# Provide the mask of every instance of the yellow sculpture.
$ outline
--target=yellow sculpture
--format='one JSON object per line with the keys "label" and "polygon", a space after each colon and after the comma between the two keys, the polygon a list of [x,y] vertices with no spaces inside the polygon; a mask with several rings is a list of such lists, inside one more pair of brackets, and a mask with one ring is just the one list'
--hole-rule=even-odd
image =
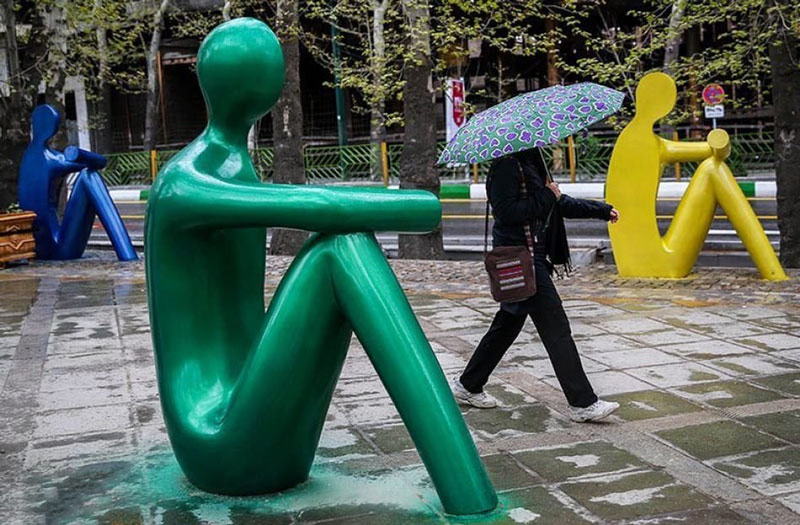
{"label": "yellow sculpture", "polygon": [[[687,276],[696,261],[712,222],[717,204],[722,207],[763,277],[770,280],[782,280],[787,278],[763,229],[746,198],[724,161],[731,152],[728,134],[719,128],[710,132],[705,142],[680,142],[663,139],[653,132],[653,125],[673,109],[677,95],[675,83],[668,75],[658,72],[645,75],[636,90],[636,114],[620,135],[612,153],[606,185],[606,200],[620,210],[620,221],[608,225],[618,272],[622,277],[679,278]],[[656,202],[660,178],[667,163],[701,161],[678,207],[667,233],[662,237],[659,231],[656,216]]]}

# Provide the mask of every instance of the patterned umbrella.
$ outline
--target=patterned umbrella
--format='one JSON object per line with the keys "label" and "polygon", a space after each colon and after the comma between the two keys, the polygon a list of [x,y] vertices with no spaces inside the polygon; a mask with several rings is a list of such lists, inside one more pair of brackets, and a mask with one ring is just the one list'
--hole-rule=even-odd
{"label": "patterned umbrella", "polygon": [[438,159],[439,165],[455,165],[476,164],[527,149],[555,143],[603,119],[619,110],[624,97],[624,93],[593,83],[582,83],[568,86],[556,86],[522,94],[494,106],[476,115],[463,126],[448,144]]}

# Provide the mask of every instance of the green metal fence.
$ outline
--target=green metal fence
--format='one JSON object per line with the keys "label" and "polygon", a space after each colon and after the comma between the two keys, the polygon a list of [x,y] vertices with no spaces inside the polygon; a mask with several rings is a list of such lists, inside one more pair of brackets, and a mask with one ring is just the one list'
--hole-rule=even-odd
{"label": "green metal fence", "polygon": [[[381,151],[379,146],[371,144],[340,146],[308,146],[304,148],[306,175],[310,182],[321,183],[344,181],[382,181]],[[746,176],[755,172],[771,170],[774,164],[774,147],[772,135],[754,133],[731,136],[732,152],[727,162],[736,176]],[[582,181],[604,179],[617,136],[602,136],[591,136],[576,139],[574,151],[576,180]],[[151,183],[151,159],[147,151],[107,155],[109,162],[102,174],[109,185],[141,185]],[[561,179],[570,177],[569,149],[566,142],[542,149],[553,176]],[[273,148],[259,148],[253,152],[254,165],[263,180],[270,180],[273,172]],[[402,144],[387,144],[387,158],[389,178],[394,185],[400,179]],[[440,167],[439,171],[442,181],[462,181],[473,180],[475,173],[472,167]],[[178,150],[156,152],[156,169],[160,169]],[[691,178],[696,166],[696,162],[680,165],[681,177]],[[483,181],[488,171],[489,162],[477,166],[478,179]],[[674,167],[667,167],[665,176],[674,176]],[[440,153],[446,144],[438,143]]]}
{"label": "green metal fence", "polygon": [[146,152],[130,152],[132,153],[112,154],[105,155],[108,160],[107,166],[101,173],[106,182],[109,186],[130,185],[149,184],[151,181],[150,155]]}

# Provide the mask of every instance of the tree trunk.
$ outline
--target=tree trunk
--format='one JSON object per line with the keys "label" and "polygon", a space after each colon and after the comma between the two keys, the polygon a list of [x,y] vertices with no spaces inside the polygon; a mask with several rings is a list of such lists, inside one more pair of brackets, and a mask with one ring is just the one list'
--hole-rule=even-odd
{"label": "tree trunk", "polygon": [[[98,87],[97,100],[92,104],[94,117],[90,131],[92,140],[91,140],[94,151],[101,153],[110,153],[112,149],[111,116],[111,88],[108,82],[109,72],[109,51],[106,27],[99,23],[95,30],[97,40],[99,61],[98,68]],[[94,0],[94,6],[98,19],[103,0]]]}
{"label": "tree trunk", "polygon": [[[29,62],[37,62],[47,51],[48,42],[43,20],[38,10],[33,9],[28,12],[30,18],[21,22],[30,26],[26,44],[21,51],[16,36],[17,21],[14,0],[1,0],[0,9],[5,27],[5,48],[9,78],[9,96],[0,96],[0,212],[17,200],[17,182],[22,155],[30,141],[30,117],[42,77],[40,68],[34,67],[24,69],[20,66]],[[23,53],[30,60],[23,60]]]}
{"label": "tree trunk", "polygon": [[663,68],[664,73],[672,76],[672,65],[678,57],[682,40],[682,33],[680,30],[680,26],[685,9],[687,0],[674,0],[671,13],[668,30],[669,37],[665,49]]}
{"label": "tree trunk", "polygon": [[[778,225],[780,232],[780,258],[784,267],[800,268],[800,179],[796,170],[800,163],[800,84],[800,39],[776,20],[778,35],[770,49],[773,87],[774,126],[776,162]],[[790,5],[790,0],[775,0],[775,4],[788,9]]]}
{"label": "tree trunk", "polygon": [[19,164],[21,156],[28,141],[28,120],[24,118],[19,89],[19,55],[16,37],[16,20],[13,0],[2,0],[2,17],[5,24],[5,48],[10,84],[10,97],[0,97],[1,118],[0,123],[2,127],[0,137],[0,213],[8,206],[17,201],[17,181]]}
{"label": "tree trunk", "polygon": [[[410,58],[406,62],[404,72],[406,82],[403,89],[404,118],[405,122],[404,145],[401,160],[400,187],[422,189],[439,195],[440,183],[435,165],[437,159],[436,136],[436,106],[430,86],[432,64],[430,42],[429,8],[427,0],[403,0],[403,6],[408,20],[410,32]],[[399,235],[399,254],[400,258],[419,259],[444,259],[444,254],[441,223],[433,232],[422,235]]]}
{"label": "tree trunk", "polygon": [[383,164],[380,144],[384,140],[386,131],[384,123],[385,105],[382,76],[385,68],[385,45],[384,28],[385,16],[388,5],[388,0],[372,0],[373,20],[373,27],[372,72],[374,93],[371,100],[370,137],[372,155],[371,170],[371,178],[377,180],[381,179],[383,174]]}
{"label": "tree trunk", "polygon": [[153,17],[153,25],[151,39],[147,56],[147,84],[146,97],[144,151],[150,151],[156,148],[156,137],[159,130],[158,113],[159,94],[158,77],[158,55],[160,47],[164,21],[166,11],[169,7],[170,0],[162,0],[160,5]]}
{"label": "tree trunk", "polygon": [[[687,0],[674,0],[671,13],[668,30],[668,39],[665,48],[663,66],[663,72],[671,76],[673,75],[673,63],[678,59],[682,40],[682,33],[680,26],[685,9]],[[671,124],[662,123],[661,128],[662,135],[672,140],[674,128]]]}
{"label": "tree trunk", "polygon": [[[560,81],[557,63],[557,50],[552,47],[548,49],[546,57],[547,71],[547,82],[548,86],[558,85]],[[555,21],[551,18],[547,18],[545,21],[545,28],[548,35],[552,35],[556,28]]]}
{"label": "tree trunk", "polygon": [[[702,139],[704,136],[703,122],[701,116],[702,110],[700,102],[700,95],[701,88],[697,85],[696,74],[695,70],[690,70],[688,91],[690,96],[688,101],[690,114],[690,127],[689,138],[696,139]],[[687,56],[694,56],[700,52],[700,33],[698,27],[693,27],[687,31],[686,38],[686,52]]]}
{"label": "tree trunk", "polygon": [[[282,44],[285,66],[285,78],[283,90],[272,111],[274,148],[273,183],[305,184],[305,175],[302,138],[303,124],[300,83],[300,49],[297,33],[298,21],[298,0],[279,0],[277,4],[276,33]],[[275,229],[272,234],[270,249],[271,254],[280,255],[296,255],[307,238],[307,232],[284,229]]]}

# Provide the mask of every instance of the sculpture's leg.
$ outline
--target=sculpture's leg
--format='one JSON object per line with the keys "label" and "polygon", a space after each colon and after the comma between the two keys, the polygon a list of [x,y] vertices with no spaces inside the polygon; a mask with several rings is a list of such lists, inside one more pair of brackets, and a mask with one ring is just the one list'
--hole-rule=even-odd
{"label": "sculpture's leg", "polygon": [[703,246],[713,219],[716,203],[713,183],[707,170],[702,168],[707,164],[703,163],[695,172],[680,202],[667,232],[663,238],[663,243],[669,254],[669,272],[671,277],[679,278],[688,275],[695,263]]}
{"label": "sculpture's leg", "polygon": [[104,182],[97,171],[88,170],[81,175],[85,175],[85,185],[94,208],[110,240],[119,260],[124,261],[130,261],[138,259],[126,228],[112,199]]}
{"label": "sculpture's leg", "polygon": [[[235,384],[220,385],[218,395],[221,414],[207,416],[209,431],[204,434],[196,431],[199,425],[191,421],[195,416],[187,406],[174,416],[189,423],[170,428],[170,438],[181,466],[191,482],[206,491],[236,495],[262,494],[291,488],[308,478],[333,392],[345,358],[352,332],[338,305],[331,282],[329,242],[317,235],[308,241],[285,275],[272,300],[252,349],[244,362],[230,362],[223,366],[240,366]],[[169,394],[162,393],[162,403],[177,407],[190,384]],[[169,422],[174,411],[167,408],[165,412]],[[225,309],[226,304],[217,304],[213,308]]]}
{"label": "sculpture's leg", "polygon": [[80,258],[85,250],[93,226],[95,214],[89,193],[87,180],[88,170],[83,170],[78,175],[76,179],[60,225],[56,237],[56,244],[53,254],[53,259],[64,260]]}
{"label": "sculpture's leg", "polygon": [[331,271],[338,300],[399,412],[432,479],[446,512],[453,514],[472,514],[490,511],[497,505],[497,497],[439,364],[405,296],[380,247],[372,234],[351,234],[332,237],[335,256]]}
{"label": "sculpture's leg", "polygon": [[714,164],[709,164],[707,169],[712,170],[712,177],[714,189],[718,201],[749,253],[756,266],[764,278],[775,281],[788,279],[756,215],[726,164],[721,162]]}

